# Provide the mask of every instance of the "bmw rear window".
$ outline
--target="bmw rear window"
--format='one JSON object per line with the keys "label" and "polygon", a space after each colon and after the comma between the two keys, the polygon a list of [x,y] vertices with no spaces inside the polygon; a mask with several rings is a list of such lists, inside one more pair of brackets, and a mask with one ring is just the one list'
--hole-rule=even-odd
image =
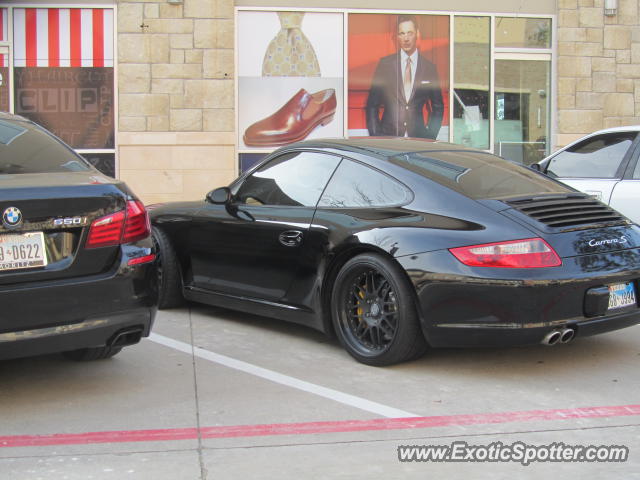
{"label": "bmw rear window", "polygon": [[52,173],[57,172],[80,171],[92,171],[91,167],[68,147],[45,131],[34,124],[28,122],[11,120],[4,118],[0,118],[0,174]]}
{"label": "bmw rear window", "polygon": [[532,194],[565,193],[573,190],[539,173],[491,154],[479,152],[459,151],[412,152],[391,157],[389,161],[423,176],[474,199],[496,199]]}

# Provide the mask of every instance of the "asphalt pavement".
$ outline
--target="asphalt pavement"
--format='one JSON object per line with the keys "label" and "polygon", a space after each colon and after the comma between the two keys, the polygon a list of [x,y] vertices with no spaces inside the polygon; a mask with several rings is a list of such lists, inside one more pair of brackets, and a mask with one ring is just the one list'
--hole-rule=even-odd
{"label": "asphalt pavement", "polygon": [[[191,480],[252,479],[467,479],[548,478],[562,472],[563,478],[640,478],[640,326],[576,341],[565,345],[494,349],[445,349],[429,351],[421,360],[381,369],[356,363],[335,341],[314,330],[265,318],[194,304],[178,309],[159,312],[152,337],[108,360],[76,364],[58,355],[0,361],[0,480],[115,479]],[[628,452],[627,461],[553,462],[547,457],[554,444],[557,449],[617,446]],[[451,448],[467,447],[459,461],[400,461],[398,456],[415,454],[404,446]],[[500,463],[481,458],[492,446],[514,454]],[[516,456],[517,449],[544,450],[528,465]]]}

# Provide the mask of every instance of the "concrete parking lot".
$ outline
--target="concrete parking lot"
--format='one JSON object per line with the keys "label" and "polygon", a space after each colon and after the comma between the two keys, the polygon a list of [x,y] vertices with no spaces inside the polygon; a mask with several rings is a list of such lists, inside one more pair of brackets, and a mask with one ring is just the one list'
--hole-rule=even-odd
{"label": "concrete parking lot", "polygon": [[[0,362],[0,480],[70,479],[263,479],[406,478],[491,479],[551,477],[559,472],[566,478],[640,478],[640,326],[559,346],[494,349],[434,350],[418,361],[387,368],[367,367],[352,360],[334,340],[312,330],[270,319],[191,304],[185,308],[160,312],[152,337],[109,360],[76,364],[56,355]],[[522,442],[527,445],[616,445],[630,448],[626,462],[535,462],[527,467],[518,462],[399,462],[399,445],[447,445],[461,441],[476,446]]]}

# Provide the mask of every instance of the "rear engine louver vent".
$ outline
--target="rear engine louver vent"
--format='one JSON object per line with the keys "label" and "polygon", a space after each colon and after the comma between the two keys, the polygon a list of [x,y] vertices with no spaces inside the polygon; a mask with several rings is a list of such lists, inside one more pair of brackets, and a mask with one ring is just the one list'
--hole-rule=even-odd
{"label": "rear engine louver vent", "polygon": [[529,198],[510,199],[506,203],[526,215],[552,228],[563,228],[597,224],[625,224],[626,220],[619,213],[592,197],[587,195],[576,194],[563,196],[540,196]]}

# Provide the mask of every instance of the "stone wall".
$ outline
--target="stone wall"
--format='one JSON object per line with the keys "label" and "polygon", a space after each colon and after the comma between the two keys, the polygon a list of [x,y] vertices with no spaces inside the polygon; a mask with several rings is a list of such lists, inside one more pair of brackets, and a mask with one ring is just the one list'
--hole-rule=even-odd
{"label": "stone wall", "polygon": [[186,0],[181,4],[170,4],[165,0],[131,0],[118,2],[118,128],[118,163],[119,177],[126,181],[145,202],[203,198],[206,192],[233,179],[236,172],[234,94],[234,0]]}
{"label": "stone wall", "polygon": [[618,0],[617,15],[609,17],[604,15],[604,0],[558,0],[558,125],[556,148],[567,144],[585,134],[604,128],[640,123],[640,39],[639,0]]}

